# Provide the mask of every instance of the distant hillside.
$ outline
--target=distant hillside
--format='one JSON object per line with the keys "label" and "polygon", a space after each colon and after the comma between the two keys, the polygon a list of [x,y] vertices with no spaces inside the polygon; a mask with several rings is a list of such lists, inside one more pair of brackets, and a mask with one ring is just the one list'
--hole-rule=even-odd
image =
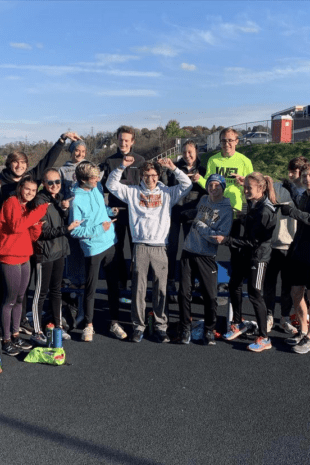
{"label": "distant hillside", "polygon": [[[278,180],[284,177],[287,177],[287,170],[288,162],[293,158],[300,156],[304,156],[310,160],[310,142],[304,142],[298,142],[294,144],[273,144],[275,143],[247,146],[237,146],[237,151],[251,159],[255,171],[261,172],[262,174],[271,176],[274,180]],[[206,165],[208,159],[213,155],[219,151],[208,152],[201,155],[201,160],[204,165]]]}

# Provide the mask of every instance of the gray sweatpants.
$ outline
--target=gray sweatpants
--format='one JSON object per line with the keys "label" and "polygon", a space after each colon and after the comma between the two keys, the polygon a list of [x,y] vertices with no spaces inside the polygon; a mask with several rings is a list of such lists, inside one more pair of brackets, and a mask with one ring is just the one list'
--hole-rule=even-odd
{"label": "gray sweatpants", "polygon": [[167,331],[168,318],[165,312],[166,302],[166,293],[168,269],[168,260],[165,246],[154,247],[142,244],[135,244],[133,252],[132,293],[131,317],[134,329],[137,329],[141,331],[145,331],[145,311],[146,305],[145,301],[147,286],[147,279],[149,268],[151,266],[153,277],[152,299],[153,307],[155,329],[163,330]]}

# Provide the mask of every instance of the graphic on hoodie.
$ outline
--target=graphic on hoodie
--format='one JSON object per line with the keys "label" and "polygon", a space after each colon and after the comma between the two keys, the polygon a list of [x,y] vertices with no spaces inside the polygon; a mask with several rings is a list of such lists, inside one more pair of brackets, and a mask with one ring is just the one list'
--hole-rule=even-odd
{"label": "graphic on hoodie", "polygon": [[211,225],[215,223],[220,219],[219,210],[220,209],[213,209],[207,206],[203,205],[201,205],[198,211],[198,219],[208,225]]}
{"label": "graphic on hoodie", "polygon": [[162,205],[162,203],[161,194],[152,194],[146,195],[141,192],[140,193],[140,199],[139,206],[149,208],[154,208],[161,207]]}

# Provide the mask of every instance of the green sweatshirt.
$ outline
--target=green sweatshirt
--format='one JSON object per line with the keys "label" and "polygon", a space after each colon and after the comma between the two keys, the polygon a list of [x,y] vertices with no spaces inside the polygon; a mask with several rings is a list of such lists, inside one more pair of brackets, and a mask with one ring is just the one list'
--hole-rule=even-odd
{"label": "green sweatshirt", "polygon": [[226,181],[226,188],[224,193],[224,197],[229,198],[231,203],[232,208],[240,211],[242,210],[243,196],[243,190],[242,186],[236,185],[234,178],[229,178],[230,174],[234,173],[245,176],[253,172],[253,168],[251,160],[239,152],[235,152],[233,156],[229,157],[222,157],[221,151],[210,158],[208,161],[206,174],[204,178],[200,177],[198,184],[205,189],[208,177],[212,174],[219,174],[224,176]]}

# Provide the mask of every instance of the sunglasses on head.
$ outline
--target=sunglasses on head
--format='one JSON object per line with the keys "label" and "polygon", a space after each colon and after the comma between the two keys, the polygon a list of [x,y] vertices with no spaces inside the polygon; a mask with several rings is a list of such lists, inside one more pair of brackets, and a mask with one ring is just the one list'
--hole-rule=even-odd
{"label": "sunglasses on head", "polygon": [[61,184],[61,180],[59,179],[55,180],[49,180],[45,182],[50,186],[54,185],[54,184],[58,185]]}

